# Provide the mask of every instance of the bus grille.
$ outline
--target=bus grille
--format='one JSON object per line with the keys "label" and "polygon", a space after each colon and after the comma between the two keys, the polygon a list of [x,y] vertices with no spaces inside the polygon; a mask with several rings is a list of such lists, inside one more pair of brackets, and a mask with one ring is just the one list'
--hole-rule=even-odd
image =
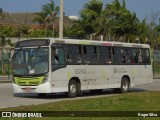
{"label": "bus grille", "polygon": [[19,85],[20,86],[37,86],[41,84],[42,84],[43,78],[44,80],[44,76],[41,76],[39,77],[26,78],[18,77],[14,77],[15,84]]}
{"label": "bus grille", "polygon": [[18,82],[18,85],[21,86],[38,86],[39,85],[39,81],[35,82]]}

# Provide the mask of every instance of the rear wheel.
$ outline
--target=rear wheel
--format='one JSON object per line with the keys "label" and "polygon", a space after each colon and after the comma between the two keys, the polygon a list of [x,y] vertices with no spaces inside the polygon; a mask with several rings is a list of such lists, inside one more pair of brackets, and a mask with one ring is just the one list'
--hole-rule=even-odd
{"label": "rear wheel", "polygon": [[128,79],[124,77],[125,78],[122,78],[120,92],[123,93],[128,92],[129,88],[129,80]]}
{"label": "rear wheel", "polygon": [[129,88],[129,82],[128,78],[124,77],[123,77],[121,81],[121,87],[120,88],[116,88],[113,90],[117,93],[124,93],[128,92]]}
{"label": "rear wheel", "polygon": [[78,91],[78,85],[76,81],[75,80],[71,80],[69,83],[68,88],[68,97],[72,98],[77,97]]}

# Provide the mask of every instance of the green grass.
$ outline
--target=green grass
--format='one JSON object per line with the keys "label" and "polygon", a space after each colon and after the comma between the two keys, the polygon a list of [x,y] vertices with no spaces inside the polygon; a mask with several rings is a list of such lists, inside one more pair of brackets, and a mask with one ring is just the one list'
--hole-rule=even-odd
{"label": "green grass", "polygon": [[[77,100],[69,100],[58,102],[51,103],[38,105],[25,106],[10,108],[0,109],[0,111],[160,111],[160,92],[138,92],[134,93],[130,93],[113,96],[109,97],[93,98]],[[120,117],[116,117],[116,118],[116,120],[129,120],[127,119],[134,120],[143,120],[144,118],[137,117],[131,118]],[[106,117],[94,117],[90,118],[88,117],[84,118],[88,120],[93,119],[98,119],[96,120],[103,119],[112,119],[114,120],[115,118],[111,117],[110,118]],[[54,120],[57,119],[67,120],[74,119],[76,118],[65,117],[67,118],[61,117],[57,118],[54,118]],[[148,120],[152,119],[156,120],[160,119],[160,118],[156,117],[152,118],[145,118],[145,120],[148,119]],[[31,120],[31,118],[19,118],[19,120],[23,119],[24,120]],[[43,118],[32,118],[35,120],[40,120]],[[83,119],[82,117],[78,117],[77,120],[81,120]],[[44,119],[48,120],[53,119],[49,117]],[[10,120],[11,118],[9,119],[4,119],[6,120]]]}

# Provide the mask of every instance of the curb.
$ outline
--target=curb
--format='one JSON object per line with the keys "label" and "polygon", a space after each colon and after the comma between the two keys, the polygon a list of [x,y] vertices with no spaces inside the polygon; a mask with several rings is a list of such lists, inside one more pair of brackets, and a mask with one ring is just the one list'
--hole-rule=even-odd
{"label": "curb", "polygon": [[0,80],[0,83],[12,83],[12,81],[10,80]]}
{"label": "curb", "polygon": [[0,76],[0,83],[12,83],[12,77],[9,77],[9,80],[8,77],[9,76]]}

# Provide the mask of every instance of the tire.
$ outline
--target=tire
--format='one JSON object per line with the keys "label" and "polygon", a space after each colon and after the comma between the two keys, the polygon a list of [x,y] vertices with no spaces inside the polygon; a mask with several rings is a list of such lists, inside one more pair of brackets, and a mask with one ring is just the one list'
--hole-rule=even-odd
{"label": "tire", "polygon": [[120,93],[124,93],[128,92],[129,88],[129,82],[128,78],[124,77],[125,78],[122,78],[121,84]]}
{"label": "tire", "polygon": [[78,93],[78,85],[76,81],[75,80],[71,80],[69,83],[68,88],[68,97],[71,98],[77,97]]}
{"label": "tire", "polygon": [[124,93],[128,92],[129,88],[129,82],[128,78],[124,77],[123,77],[121,81],[121,87],[120,88],[116,88],[113,90],[117,93]]}

